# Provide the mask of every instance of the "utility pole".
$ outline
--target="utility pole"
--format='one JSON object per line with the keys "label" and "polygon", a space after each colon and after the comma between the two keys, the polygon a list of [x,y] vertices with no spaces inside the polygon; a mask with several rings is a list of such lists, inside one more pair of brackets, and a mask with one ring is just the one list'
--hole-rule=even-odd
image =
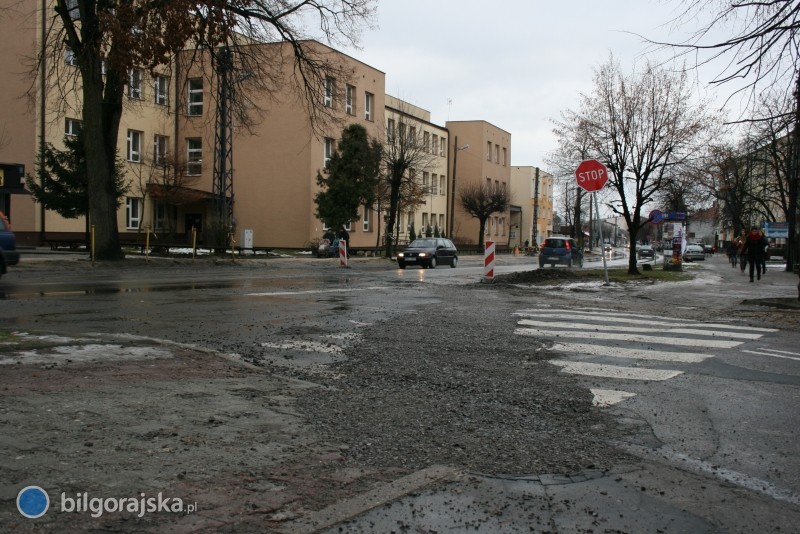
{"label": "utility pole", "polygon": [[540,174],[540,170],[537,166],[535,169],[534,190],[534,203],[533,212],[531,244],[538,248],[538,231],[539,209],[539,192]]}
{"label": "utility pole", "polygon": [[214,56],[214,66],[217,79],[218,92],[215,137],[213,183],[212,193],[215,200],[214,220],[215,248],[224,252],[230,244],[233,230],[233,205],[234,201],[233,184],[233,143],[232,116],[231,112],[233,97],[232,77],[233,73],[233,55],[228,47],[222,47]]}

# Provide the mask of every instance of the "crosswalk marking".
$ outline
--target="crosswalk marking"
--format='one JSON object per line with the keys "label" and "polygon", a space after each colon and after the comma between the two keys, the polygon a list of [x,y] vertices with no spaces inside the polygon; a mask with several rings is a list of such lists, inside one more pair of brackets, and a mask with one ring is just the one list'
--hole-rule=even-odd
{"label": "crosswalk marking", "polygon": [[540,310],[523,310],[512,314],[518,316],[551,319],[582,320],[599,320],[603,322],[616,322],[628,324],[635,324],[648,325],[652,331],[654,320],[657,320],[659,325],[666,327],[688,327],[717,328],[729,330],[745,330],[749,332],[761,332],[765,333],[776,332],[778,329],[765,328],[717,323],[704,323],[693,321],[688,322],[680,320],[648,315],[616,314],[609,316],[607,312],[595,312],[567,313],[562,311]]}
{"label": "crosswalk marking", "polygon": [[552,350],[571,353],[578,353],[586,355],[604,356],[644,360],[665,361],[683,363],[698,363],[710,357],[710,355],[697,353],[660,351],[637,349],[613,346],[594,345],[578,343],[557,343],[553,345]]}
{"label": "crosswalk marking", "polygon": [[[553,340],[551,350],[564,354],[565,359],[550,360],[551,364],[560,367],[562,372],[592,377],[631,380],[661,381],[675,378],[685,372],[677,369],[653,369],[646,367],[607,363],[618,358],[643,362],[668,362],[684,364],[698,363],[714,356],[704,352],[737,347],[750,340],[756,340],[775,329],[716,323],[706,323],[659,316],[590,308],[563,309],[551,308],[522,309],[512,314],[518,317],[514,334]],[[591,388],[594,406],[607,407],[633,397],[635,393],[612,389]],[[800,361],[800,354],[762,348],[758,351],[741,351]],[[571,355],[582,359],[603,358],[603,363],[567,359]],[[683,347],[696,350],[692,352],[681,351]]]}
{"label": "crosswalk marking", "polygon": [[[529,326],[543,327],[570,328],[571,330],[582,331],[588,330],[603,331],[648,332],[653,332],[654,329],[651,323],[648,327],[623,326],[569,322],[567,326],[563,323],[555,323],[551,321],[535,321],[528,319],[521,319],[518,324]],[[671,334],[702,335],[714,337],[728,337],[738,339],[759,339],[763,334],[752,333],[721,331],[717,331],[694,328],[662,328],[657,331],[662,334]]]}
{"label": "crosswalk marking", "polygon": [[620,402],[628,398],[635,396],[635,394],[623,391],[593,388],[589,390],[593,395],[593,405],[601,407],[606,407]]}
{"label": "crosswalk marking", "polygon": [[551,360],[551,363],[561,367],[563,371],[572,374],[600,377],[625,379],[636,380],[661,381],[673,378],[683,373],[682,371],[664,370],[601,364],[586,362],[573,362],[561,360]]}
{"label": "crosswalk marking", "polygon": [[722,349],[735,347],[742,344],[742,342],[734,341],[682,338],[620,333],[575,331],[567,326],[561,328],[545,330],[532,328],[517,328],[514,333],[518,335],[549,338],[561,335],[586,339],[632,341],[636,342],[694,347],[717,348]]}
{"label": "crosswalk marking", "polygon": [[765,348],[758,348],[758,351],[746,350],[742,350],[742,352],[751,354],[767,356],[784,359],[788,359],[798,361],[800,361],[800,353],[796,353]]}

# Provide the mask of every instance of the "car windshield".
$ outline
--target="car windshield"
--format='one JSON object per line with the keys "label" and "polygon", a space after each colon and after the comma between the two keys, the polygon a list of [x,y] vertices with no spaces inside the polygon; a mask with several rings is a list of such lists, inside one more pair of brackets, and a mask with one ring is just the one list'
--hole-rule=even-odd
{"label": "car windshield", "polygon": [[566,240],[560,239],[547,239],[544,245],[545,247],[554,248],[564,248],[568,245],[566,245]]}
{"label": "car windshield", "polygon": [[410,243],[409,248],[435,248],[436,244],[436,239],[417,239]]}

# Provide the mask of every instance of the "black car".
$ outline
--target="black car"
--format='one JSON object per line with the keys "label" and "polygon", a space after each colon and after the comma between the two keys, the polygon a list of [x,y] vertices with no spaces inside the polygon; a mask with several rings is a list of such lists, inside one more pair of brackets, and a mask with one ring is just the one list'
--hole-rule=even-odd
{"label": "black car", "polygon": [[10,226],[3,212],[0,212],[0,276],[7,272],[8,266],[15,265],[19,262],[19,252],[16,248],[15,236],[11,230]]}
{"label": "black car", "polygon": [[582,268],[583,260],[583,253],[575,239],[566,237],[551,237],[544,240],[539,255],[539,266],[543,268],[545,264],[550,264],[552,268],[557,264],[563,264],[571,268],[574,264]]}
{"label": "black car", "polygon": [[655,260],[655,252],[654,248],[650,245],[640,245],[637,250],[637,258],[640,260],[644,260],[648,261],[651,260]]}
{"label": "black car", "polygon": [[397,263],[399,268],[404,269],[408,265],[418,265],[421,267],[434,268],[439,264],[448,264],[453,268],[457,267],[458,259],[458,253],[456,247],[449,239],[441,238],[421,238],[412,241],[406,249],[397,255]]}

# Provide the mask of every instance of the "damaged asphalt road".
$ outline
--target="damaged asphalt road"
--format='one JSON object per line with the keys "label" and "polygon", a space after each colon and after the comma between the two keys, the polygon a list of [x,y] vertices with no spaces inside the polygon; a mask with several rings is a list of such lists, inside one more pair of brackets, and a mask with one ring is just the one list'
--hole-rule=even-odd
{"label": "damaged asphalt road", "polygon": [[[360,532],[468,530],[475,531],[740,531],[754,525],[786,529],[800,518],[793,491],[779,500],[703,473],[700,469],[678,469],[663,454],[666,435],[639,413],[622,408],[599,409],[585,380],[551,365],[553,340],[515,335],[519,310],[541,305],[595,307],[607,297],[593,289],[563,292],[539,287],[422,283],[384,278],[385,267],[364,265],[345,274],[327,270],[341,292],[312,291],[294,274],[282,288],[263,288],[250,267],[232,273],[227,287],[114,293],[58,297],[59,315],[53,315],[54,298],[7,301],[16,319],[0,340],[0,441],[3,450],[0,522],[4,530],[61,532],[98,529],[106,531]],[[183,512],[93,514],[60,511],[62,494],[69,499],[82,492],[98,498],[165,495],[185,502]],[[34,521],[20,516],[15,501],[20,488],[38,484],[49,493],[52,510]],[[631,289],[612,288],[615,302],[603,304],[620,310]],[[786,481],[775,488],[793,487],[798,461],[790,461]],[[689,306],[675,314],[694,320],[709,313]],[[764,311],[744,310],[753,321]]]}

